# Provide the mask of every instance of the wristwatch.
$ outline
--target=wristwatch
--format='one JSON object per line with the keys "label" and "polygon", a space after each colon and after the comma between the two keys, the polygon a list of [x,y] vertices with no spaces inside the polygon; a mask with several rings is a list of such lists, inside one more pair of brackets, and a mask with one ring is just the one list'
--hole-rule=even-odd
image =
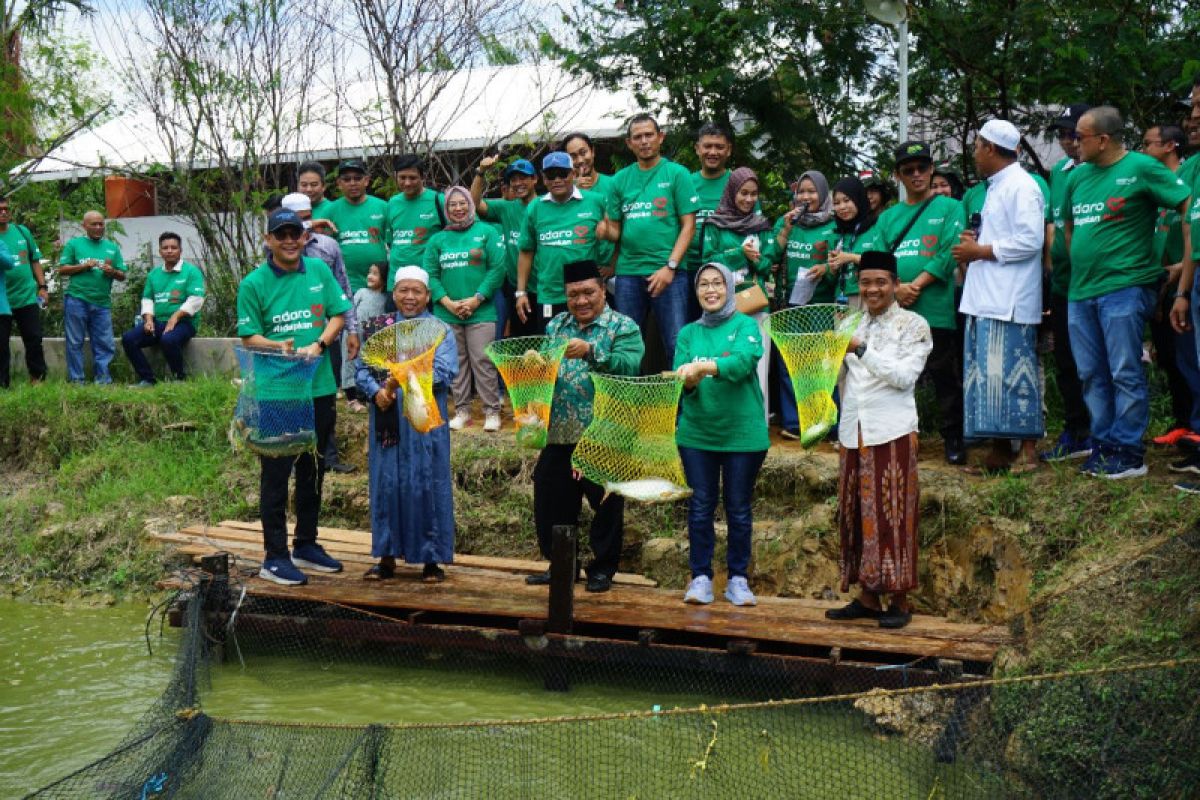
{"label": "wristwatch", "polygon": [[867,349],[867,345],[864,341],[853,351],[856,356],[861,359],[864,356]]}
{"label": "wristwatch", "polygon": [[518,298],[527,297],[527,291],[518,289],[514,291],[514,297]]}
{"label": "wristwatch", "polygon": [[323,339],[317,338],[316,342],[320,349],[323,354],[327,350],[328,346]]}
{"label": "wristwatch", "polygon": [[1189,293],[1185,291],[1181,291],[1177,290],[1174,294],[1174,298],[1177,299],[1183,298],[1184,299],[1189,299]]}
{"label": "wristwatch", "polygon": [[673,259],[669,259],[665,265],[672,271],[676,271],[679,265],[677,261]]}

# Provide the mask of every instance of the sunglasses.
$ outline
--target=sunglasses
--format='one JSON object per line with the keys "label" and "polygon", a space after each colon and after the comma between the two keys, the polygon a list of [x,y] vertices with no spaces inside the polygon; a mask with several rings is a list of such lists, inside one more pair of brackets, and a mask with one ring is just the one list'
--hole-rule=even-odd
{"label": "sunglasses", "polygon": [[906,165],[899,170],[899,174],[905,177],[910,177],[928,172],[932,169],[932,164],[921,163]]}
{"label": "sunglasses", "polygon": [[543,176],[548,180],[556,180],[565,179],[569,177],[572,171],[556,168],[544,171]]}
{"label": "sunglasses", "polygon": [[299,240],[303,238],[306,232],[302,229],[296,229],[291,227],[283,228],[271,233],[271,236],[280,241],[288,241]]}

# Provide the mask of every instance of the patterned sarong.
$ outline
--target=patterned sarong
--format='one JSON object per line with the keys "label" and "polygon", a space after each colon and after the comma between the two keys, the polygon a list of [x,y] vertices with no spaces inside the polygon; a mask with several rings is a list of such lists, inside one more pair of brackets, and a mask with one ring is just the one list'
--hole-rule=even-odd
{"label": "patterned sarong", "polygon": [[1041,388],[1037,350],[1037,326],[967,316],[964,334],[964,435],[969,438],[1038,439],[1044,434]]}
{"label": "patterned sarong", "polygon": [[847,592],[851,583],[858,583],[864,590],[876,593],[908,592],[917,587],[917,573],[919,506],[919,488],[917,464],[917,433],[912,433],[882,445],[840,450],[839,500],[838,523],[841,544],[840,555],[841,591]]}

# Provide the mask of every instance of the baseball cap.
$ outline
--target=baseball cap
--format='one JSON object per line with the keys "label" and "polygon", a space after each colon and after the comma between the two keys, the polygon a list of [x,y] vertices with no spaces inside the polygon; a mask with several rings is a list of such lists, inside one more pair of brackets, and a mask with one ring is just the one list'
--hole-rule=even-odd
{"label": "baseball cap", "polygon": [[993,119],[986,122],[980,129],[978,133],[983,138],[997,146],[1008,150],[1015,151],[1019,148],[1021,136],[1017,128],[1009,121],[997,119]]}
{"label": "baseball cap", "polygon": [[366,175],[368,171],[366,164],[361,158],[350,158],[341,162],[338,167],[339,174],[349,171],[356,171]]}
{"label": "baseball cap", "polygon": [[504,177],[508,177],[515,173],[523,174],[532,177],[536,176],[536,172],[532,163],[525,159],[517,159],[508,166],[504,171]]}
{"label": "baseball cap", "polygon": [[1080,118],[1091,109],[1090,105],[1083,103],[1069,105],[1048,127],[1048,131],[1061,130],[1067,132],[1074,132]]}
{"label": "baseball cap", "polygon": [[912,161],[926,160],[932,162],[932,155],[929,147],[926,143],[918,141],[908,141],[903,143],[894,151],[895,159],[895,166],[898,167],[905,163]]}
{"label": "baseball cap", "polygon": [[571,158],[567,153],[560,151],[549,152],[543,159],[542,164],[542,171],[553,169],[564,169],[569,170],[573,169],[573,164]]}
{"label": "baseball cap", "polygon": [[294,212],[308,211],[312,211],[311,201],[306,195],[298,192],[285,195],[281,201],[281,207]]}
{"label": "baseball cap", "polygon": [[302,231],[304,230],[304,223],[294,211],[284,208],[274,212],[269,216],[267,226],[267,231],[272,234],[289,227]]}

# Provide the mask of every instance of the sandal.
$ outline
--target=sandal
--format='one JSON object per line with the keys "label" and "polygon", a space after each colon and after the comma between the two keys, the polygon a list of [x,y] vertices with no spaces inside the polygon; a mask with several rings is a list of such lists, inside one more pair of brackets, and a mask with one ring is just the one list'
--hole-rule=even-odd
{"label": "sandal", "polygon": [[884,612],[874,609],[865,606],[856,598],[847,605],[840,608],[830,609],[825,612],[825,618],[833,620],[874,619],[880,618]]}
{"label": "sandal", "polygon": [[395,568],[381,564],[377,564],[368,569],[363,576],[363,580],[368,581],[379,581],[392,579],[395,575]]}
{"label": "sandal", "polygon": [[878,617],[878,624],[880,628],[899,629],[904,627],[911,622],[912,614],[910,610],[902,610],[894,606],[889,606],[888,610]]}

